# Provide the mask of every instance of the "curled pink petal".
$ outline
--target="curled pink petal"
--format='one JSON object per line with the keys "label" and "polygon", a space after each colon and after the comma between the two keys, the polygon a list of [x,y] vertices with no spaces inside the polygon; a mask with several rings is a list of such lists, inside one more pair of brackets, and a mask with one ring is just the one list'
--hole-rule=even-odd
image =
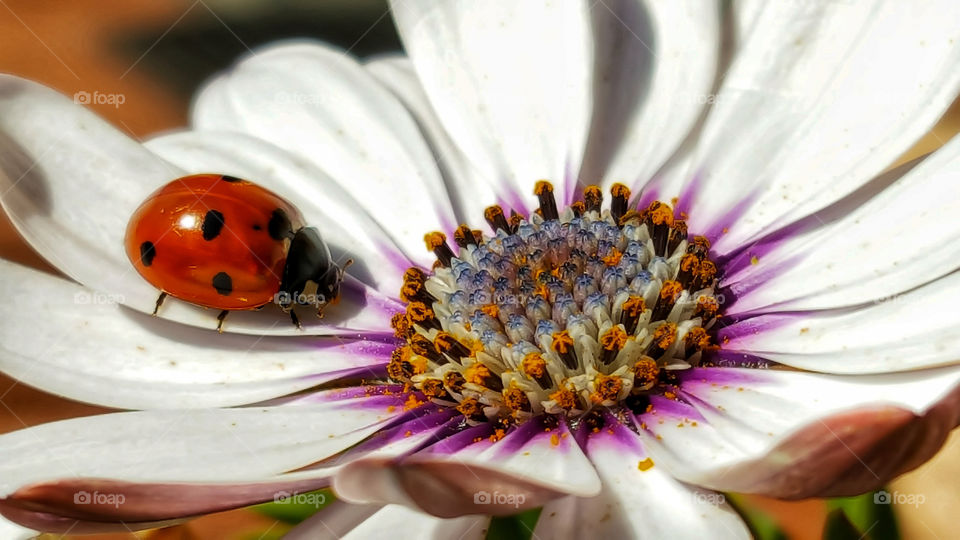
{"label": "curled pink petal", "polygon": [[[494,469],[451,461],[410,461],[399,463],[393,460],[362,460],[349,464],[334,477],[333,488],[338,497],[356,503],[399,504],[420,509],[438,517],[449,518],[472,514],[506,515],[541,506],[547,502],[566,494]],[[490,494],[495,492],[512,495],[508,503],[507,499],[484,501],[482,493]]]}

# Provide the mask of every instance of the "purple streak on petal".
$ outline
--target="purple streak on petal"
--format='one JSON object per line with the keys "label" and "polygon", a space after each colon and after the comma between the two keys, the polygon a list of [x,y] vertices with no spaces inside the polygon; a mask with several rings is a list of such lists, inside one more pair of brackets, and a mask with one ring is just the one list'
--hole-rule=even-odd
{"label": "purple streak on petal", "polygon": [[710,367],[714,366],[726,368],[768,369],[778,363],[752,354],[720,349],[721,350],[705,353],[701,361],[701,366],[706,367]]}
{"label": "purple streak on petal", "polygon": [[683,371],[678,376],[681,388],[700,386],[725,386],[738,387],[767,383],[771,380],[764,375],[763,370],[736,370],[718,367],[702,367]]}
{"label": "purple streak on petal", "polygon": [[537,416],[509,431],[506,436],[497,443],[495,448],[497,456],[501,456],[518,453],[526,446],[538,439],[558,437],[561,443],[554,445],[555,451],[568,452],[569,446],[563,444],[563,440],[570,437],[570,432],[565,422],[556,423],[548,422],[545,416]]}
{"label": "purple streak on petal", "polygon": [[604,427],[598,431],[589,433],[588,437],[590,445],[596,444],[611,445],[623,450],[627,453],[634,454],[646,455],[641,441],[637,434],[618,417],[608,412],[603,415],[604,421]]}
{"label": "purple streak on petal", "polygon": [[661,419],[668,421],[679,419],[687,419],[691,420],[704,421],[702,416],[691,404],[657,395],[651,395],[650,400],[651,408],[650,412],[640,414],[639,417],[648,425],[656,424]]}
{"label": "purple streak on petal", "polygon": [[647,208],[651,202],[658,199],[659,190],[654,186],[655,180],[647,184],[639,193],[639,195],[633,207],[634,208]]}
{"label": "purple streak on petal", "polygon": [[[745,215],[752,204],[756,199],[758,194],[755,193],[740,200],[736,204],[707,227],[706,232],[700,233],[707,237],[712,243],[716,243],[719,238],[726,234],[730,229],[734,228],[736,223]],[[724,258],[731,253],[734,253],[741,248],[737,247],[731,252],[713,255],[715,259],[722,268],[724,264]]]}
{"label": "purple streak on petal", "polygon": [[[674,214],[681,217],[690,215],[691,210],[699,195],[703,179],[702,173],[696,173],[691,178],[689,182],[685,185],[683,190],[678,197],[678,201],[674,209]],[[709,235],[702,231],[691,231],[691,235],[704,235],[713,240]],[[672,201],[663,201],[669,203]]]}
{"label": "purple streak on petal", "polygon": [[718,263],[723,265],[725,275],[725,279],[733,278],[738,273],[753,266],[752,258],[762,259],[776,250],[785,242],[801,234],[807,230],[800,222],[779,229],[755,242],[746,245],[719,258]]}
{"label": "purple streak on petal", "polygon": [[735,342],[739,340],[744,340],[770,330],[776,329],[797,319],[800,315],[787,313],[789,314],[770,314],[749,318],[742,320],[733,322],[719,329],[717,333],[718,342],[722,344],[722,347],[731,350],[735,350]]}
{"label": "purple streak on petal", "polygon": [[403,393],[403,386],[399,384],[380,384],[376,385],[368,385],[347,387],[321,391],[306,397],[303,402],[316,403],[333,402],[337,401],[367,398],[375,396],[401,396],[401,401],[406,398],[407,394]]}
{"label": "purple streak on petal", "polygon": [[493,429],[490,423],[485,422],[478,425],[459,430],[459,431],[424,449],[418,454],[453,454],[473,445],[484,445],[488,446],[492,444],[489,440],[489,436],[493,434]]}
{"label": "purple streak on petal", "polygon": [[[451,409],[434,407],[430,408],[424,407],[421,415],[419,410],[410,411],[397,421],[395,425],[379,431],[362,442],[343,453],[342,457],[349,460],[356,459],[390,444],[403,441],[421,434],[432,432],[433,437],[423,445],[430,444],[437,440],[441,440],[456,427],[454,419],[459,413]],[[420,449],[414,448],[411,453]]]}

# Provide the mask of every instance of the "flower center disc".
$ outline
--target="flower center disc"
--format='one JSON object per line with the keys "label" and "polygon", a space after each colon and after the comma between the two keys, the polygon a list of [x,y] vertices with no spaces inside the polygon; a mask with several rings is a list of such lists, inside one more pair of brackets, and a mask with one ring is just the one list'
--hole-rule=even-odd
{"label": "flower center disc", "polygon": [[508,427],[539,415],[563,415],[574,419],[662,389],[671,372],[697,365],[704,350],[714,348],[709,331],[719,315],[714,291],[718,267],[707,257],[709,242],[703,237],[688,239],[686,225],[668,205],[655,201],[643,212],[628,210],[629,188],[615,183],[609,210],[602,207],[603,192],[594,185],[584,189],[583,199],[558,212],[551,184],[541,180],[535,188],[541,207],[528,219],[514,212],[508,219],[499,205],[488,208],[484,215],[496,234],[490,238],[463,225],[454,233],[459,252],[455,255],[441,232],[426,234],[425,241],[438,258],[432,275],[415,267],[406,271],[401,295],[407,310],[393,317],[393,329],[406,343],[393,352],[387,375],[439,404],[457,408],[469,423],[494,422]]}

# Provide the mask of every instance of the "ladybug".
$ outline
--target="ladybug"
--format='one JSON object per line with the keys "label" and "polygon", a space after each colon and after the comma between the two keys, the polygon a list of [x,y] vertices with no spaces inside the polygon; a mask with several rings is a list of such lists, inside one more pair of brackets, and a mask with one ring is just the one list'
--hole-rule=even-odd
{"label": "ladybug", "polygon": [[141,276],[161,291],[154,310],[155,315],[168,295],[197,305],[220,310],[217,329],[221,333],[224,319],[230,311],[259,309],[273,301],[289,314],[294,324],[300,328],[300,321],[292,309],[294,305],[315,305],[320,317],[325,306],[338,298],[345,268],[353,261],[348,261],[342,268],[333,262],[329,249],[316,228],[305,227],[302,215],[291,203],[255,183],[230,176],[217,174],[197,174],[176,179],[154,192],[134,212],[126,229],[125,246],[128,257]]}

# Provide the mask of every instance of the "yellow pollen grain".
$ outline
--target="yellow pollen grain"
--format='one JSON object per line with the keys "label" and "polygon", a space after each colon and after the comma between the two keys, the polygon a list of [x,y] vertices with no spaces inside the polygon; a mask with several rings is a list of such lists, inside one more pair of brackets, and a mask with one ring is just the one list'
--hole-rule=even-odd
{"label": "yellow pollen grain", "polygon": [[508,388],[502,392],[504,403],[509,408],[514,411],[528,410],[530,406],[529,400],[525,392],[517,388]]}
{"label": "yellow pollen grain", "polygon": [[556,434],[552,434],[550,438],[551,445],[554,446],[559,446],[560,442],[560,437]]}
{"label": "yellow pollen grain", "polygon": [[404,404],[404,410],[411,410],[416,408],[420,406],[423,402],[418,399],[414,394],[409,395]]}
{"label": "yellow pollen grain", "polygon": [[756,256],[752,256],[750,260],[751,265],[757,265],[759,261],[758,257]]}

